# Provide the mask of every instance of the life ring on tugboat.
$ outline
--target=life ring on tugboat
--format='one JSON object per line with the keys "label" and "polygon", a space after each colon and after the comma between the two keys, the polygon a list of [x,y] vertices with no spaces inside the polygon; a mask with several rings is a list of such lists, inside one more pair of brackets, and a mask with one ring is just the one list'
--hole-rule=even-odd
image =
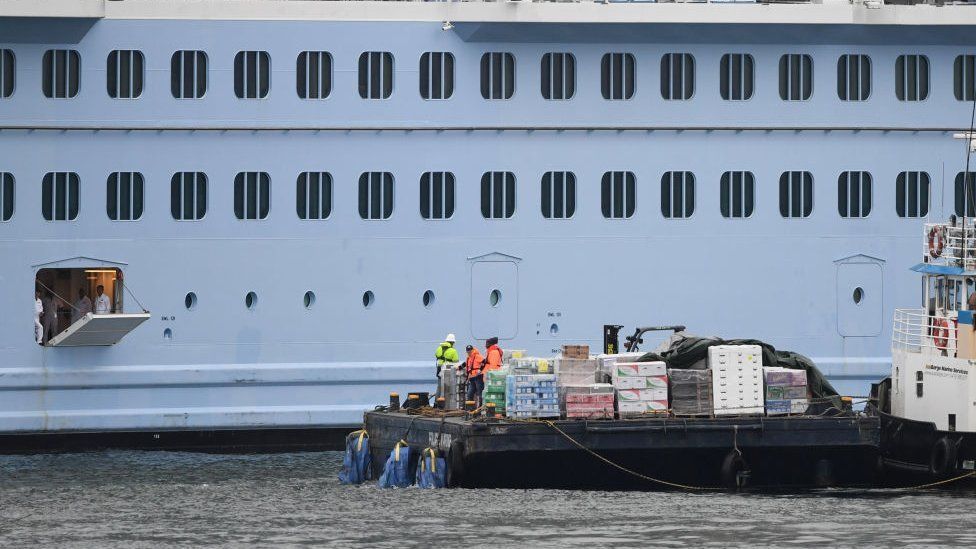
{"label": "life ring on tugboat", "polygon": [[944,250],[945,244],[945,229],[941,226],[937,226],[931,228],[928,234],[928,249],[930,257],[937,258],[941,256]]}
{"label": "life ring on tugboat", "polygon": [[932,318],[930,324],[930,333],[936,347],[941,350],[946,350],[949,342],[949,331],[948,322],[943,318]]}

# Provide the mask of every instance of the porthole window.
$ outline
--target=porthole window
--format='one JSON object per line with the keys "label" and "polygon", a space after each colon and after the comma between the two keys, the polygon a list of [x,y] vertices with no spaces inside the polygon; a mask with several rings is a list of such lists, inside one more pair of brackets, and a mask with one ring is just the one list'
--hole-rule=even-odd
{"label": "porthole window", "polygon": [[856,287],[853,292],[852,298],[855,304],[860,304],[864,297],[864,290],[860,287]]}
{"label": "porthole window", "polygon": [[304,307],[307,309],[311,308],[315,303],[316,297],[313,291],[306,291],[303,298]]}
{"label": "porthole window", "polygon": [[195,308],[197,303],[197,296],[194,292],[190,292],[186,294],[184,303],[186,309],[191,310]]}
{"label": "porthole window", "polygon": [[248,309],[253,309],[257,306],[258,297],[256,293],[252,291],[247,293],[245,297],[245,304]]}
{"label": "porthole window", "polygon": [[497,307],[501,301],[502,295],[500,290],[495,289],[490,292],[489,297],[489,302],[492,307]]}
{"label": "porthole window", "polygon": [[362,297],[362,301],[364,308],[370,308],[375,302],[375,294],[371,291],[365,291]]}
{"label": "porthole window", "polygon": [[426,290],[422,296],[422,300],[424,307],[429,308],[434,304],[435,298],[434,292],[431,290]]}

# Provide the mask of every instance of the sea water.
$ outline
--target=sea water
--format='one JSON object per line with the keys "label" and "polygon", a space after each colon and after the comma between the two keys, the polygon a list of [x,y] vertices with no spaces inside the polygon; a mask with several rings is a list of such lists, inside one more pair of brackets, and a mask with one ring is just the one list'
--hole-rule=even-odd
{"label": "sea water", "polygon": [[336,481],[342,455],[338,452],[261,455],[221,455],[186,453],[113,451],[76,454],[0,457],[0,546],[21,547],[311,546],[353,548],[400,548],[551,547],[555,548],[717,546],[853,546],[938,545],[976,546],[976,493],[970,491],[824,490],[790,494],[760,494],[527,490],[409,489],[379,490],[375,485],[343,486]]}

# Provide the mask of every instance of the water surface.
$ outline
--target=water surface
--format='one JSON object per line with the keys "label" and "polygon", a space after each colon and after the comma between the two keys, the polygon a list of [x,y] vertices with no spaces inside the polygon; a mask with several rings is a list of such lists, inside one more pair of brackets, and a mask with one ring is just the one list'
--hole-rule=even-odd
{"label": "water surface", "polygon": [[358,548],[558,547],[785,546],[854,546],[937,545],[976,546],[976,493],[962,491],[831,490],[793,494],[690,494],[667,492],[584,492],[541,490],[381,490],[372,485],[346,487],[335,480],[343,456],[338,452],[243,456],[156,452],[100,452],[68,455],[0,456],[0,546],[139,547],[216,545],[311,546]]}

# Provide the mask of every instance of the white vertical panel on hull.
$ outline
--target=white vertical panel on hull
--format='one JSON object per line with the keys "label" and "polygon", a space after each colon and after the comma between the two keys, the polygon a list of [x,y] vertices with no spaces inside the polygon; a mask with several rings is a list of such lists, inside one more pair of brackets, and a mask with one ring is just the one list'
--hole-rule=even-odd
{"label": "white vertical panel on hull", "polygon": [[510,261],[474,261],[472,265],[471,318],[472,334],[476,339],[485,339],[496,336],[502,339],[510,339],[516,337],[518,320],[518,278],[517,263]]}

